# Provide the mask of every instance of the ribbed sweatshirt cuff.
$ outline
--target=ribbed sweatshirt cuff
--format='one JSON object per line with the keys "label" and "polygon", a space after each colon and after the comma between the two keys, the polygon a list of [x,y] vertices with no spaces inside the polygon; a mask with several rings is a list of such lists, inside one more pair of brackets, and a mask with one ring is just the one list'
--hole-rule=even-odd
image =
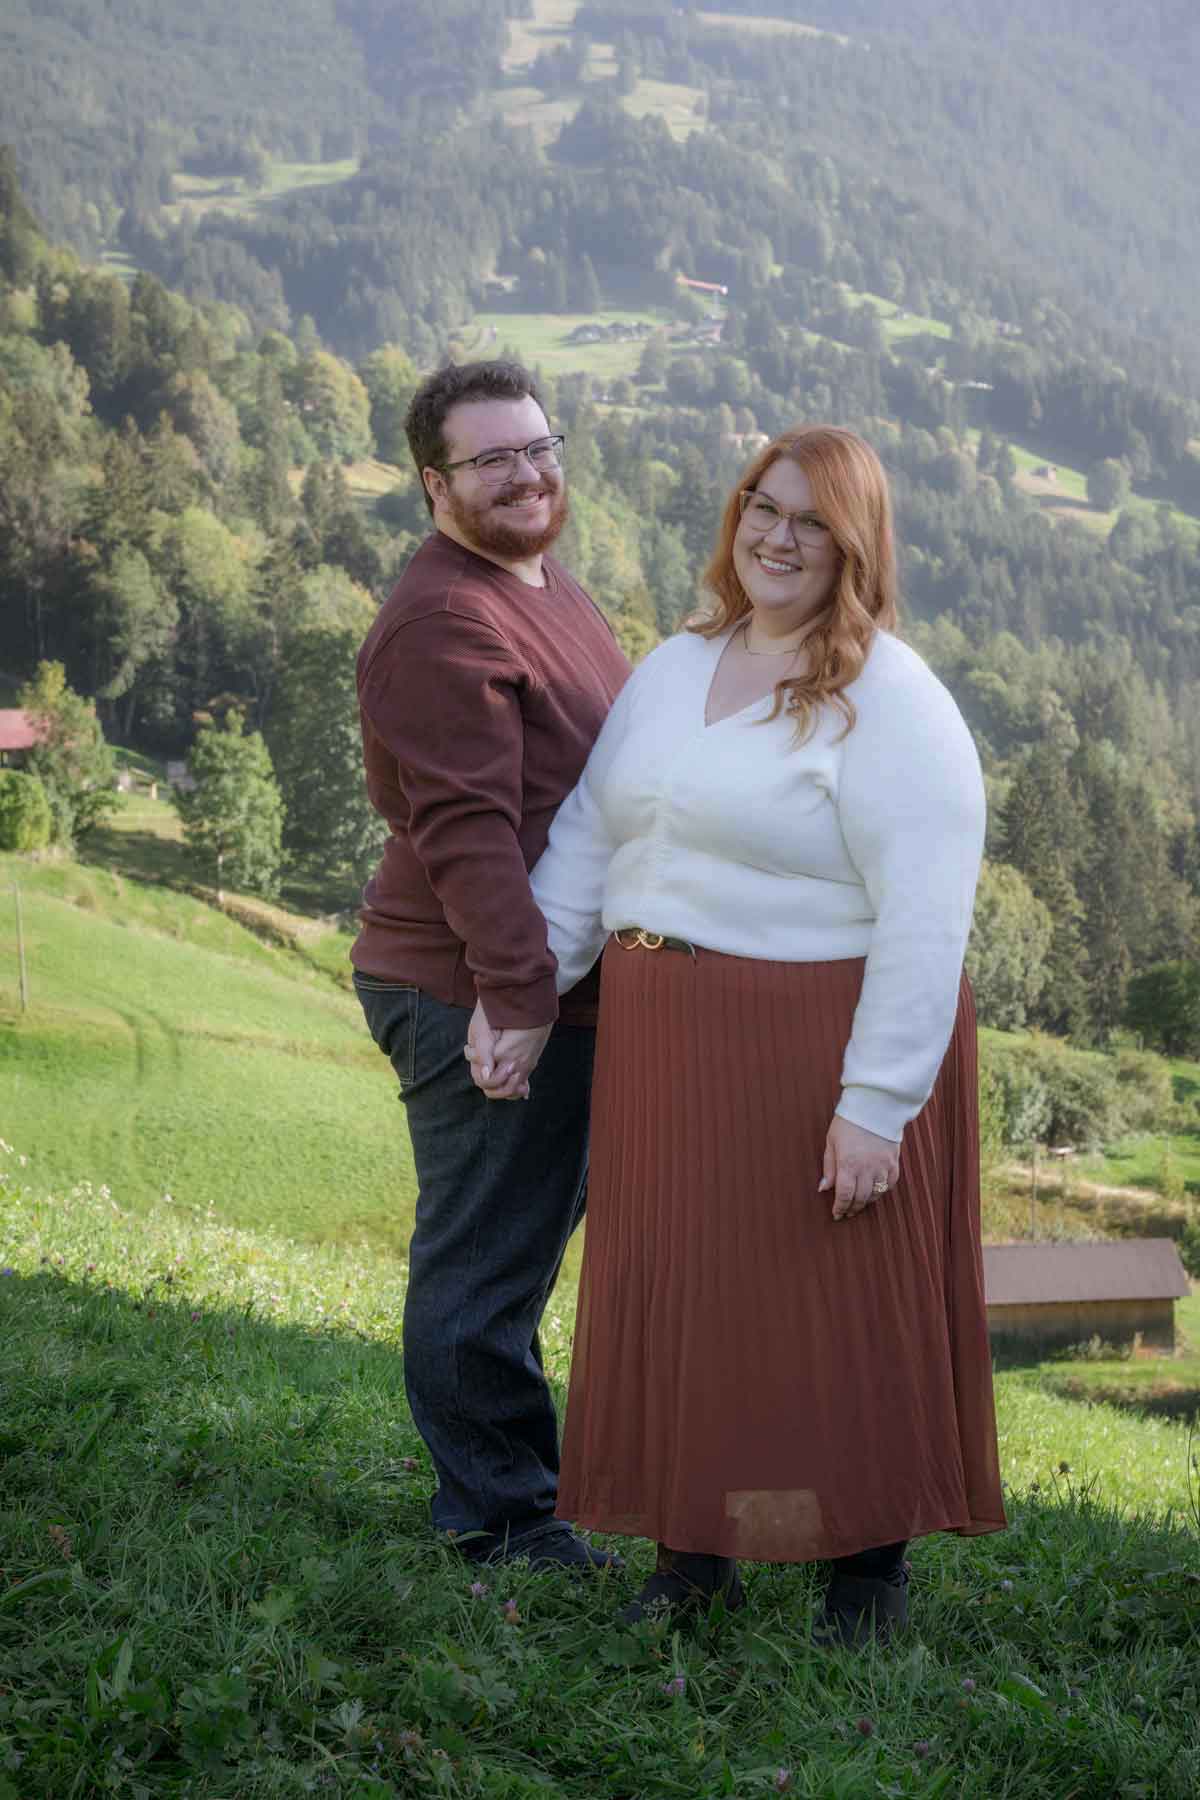
{"label": "ribbed sweatshirt cuff", "polygon": [[534,982],[512,986],[483,986],[477,982],[477,990],[488,1023],[494,1029],[528,1029],[553,1024],[559,1017],[559,1006],[554,973],[550,973]]}
{"label": "ribbed sweatshirt cuff", "polygon": [[904,1127],[920,1108],[912,1108],[892,1092],[859,1085],[844,1086],[836,1111],[839,1116],[864,1129],[898,1144],[902,1139]]}

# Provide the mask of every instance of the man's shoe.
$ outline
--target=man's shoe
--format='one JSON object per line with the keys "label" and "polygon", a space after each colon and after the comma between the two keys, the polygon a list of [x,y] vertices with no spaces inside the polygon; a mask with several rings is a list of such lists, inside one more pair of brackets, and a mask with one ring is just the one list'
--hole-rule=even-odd
{"label": "man's shoe", "polygon": [[712,1555],[672,1551],[660,1544],[656,1571],[643,1585],[636,1598],[617,1617],[622,1625],[634,1625],[663,1610],[694,1616],[706,1614],[715,1600],[721,1600],[727,1613],[738,1610],[745,1604],[745,1596],[735,1559]]}
{"label": "man's shoe", "polygon": [[812,1627],[812,1639],[818,1647],[828,1649],[841,1647],[859,1650],[872,1643],[884,1648],[908,1623],[908,1573],[905,1567],[889,1578],[871,1578],[834,1572],[826,1593],[821,1612]]}
{"label": "man's shoe", "polygon": [[490,1566],[527,1558],[531,1569],[549,1570],[559,1568],[578,1574],[588,1574],[604,1570],[618,1572],[624,1568],[624,1560],[614,1552],[594,1547],[564,1522],[554,1521],[546,1526],[524,1534],[516,1540],[505,1541],[492,1550],[473,1559]]}

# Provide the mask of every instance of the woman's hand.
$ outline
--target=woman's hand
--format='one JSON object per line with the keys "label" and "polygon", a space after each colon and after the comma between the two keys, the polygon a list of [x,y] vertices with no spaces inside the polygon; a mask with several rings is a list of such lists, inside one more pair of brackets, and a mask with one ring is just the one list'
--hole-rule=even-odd
{"label": "woman's hand", "polygon": [[854,1124],[835,1114],[827,1135],[820,1192],[835,1191],[832,1217],[836,1220],[855,1215],[883,1197],[895,1184],[899,1176],[900,1145]]}
{"label": "woman's hand", "polygon": [[489,1099],[500,1100],[528,1099],[530,1090],[529,1079],[552,1030],[552,1025],[524,1029],[512,1028],[493,1029],[488,1023],[481,1001],[477,1001],[469,1026],[464,1055],[471,1067],[473,1081]]}

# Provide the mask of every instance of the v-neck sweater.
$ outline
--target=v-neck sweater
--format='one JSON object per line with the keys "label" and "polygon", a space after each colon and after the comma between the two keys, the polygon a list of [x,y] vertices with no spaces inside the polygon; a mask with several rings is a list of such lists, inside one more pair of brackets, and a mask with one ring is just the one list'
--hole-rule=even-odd
{"label": "v-neck sweater", "polygon": [[413,985],[447,1004],[473,1007],[478,996],[495,1027],[595,1023],[597,980],[584,981],[591,964],[558,986],[543,919],[531,895],[528,872],[543,850],[554,813],[575,781],[630,667],[603,614],[554,557],[543,557],[544,587],[536,588],[436,531],[417,550],[369,631],[358,658],[358,687],[368,797],[391,828],[380,865],[363,892],[362,927],[351,953],[356,969],[379,980]]}
{"label": "v-neck sweater", "polygon": [[843,1065],[840,1115],[895,1142],[928,1098],[951,1035],[984,840],[985,800],[978,755],[955,701],[916,653],[893,635],[878,631],[860,676],[845,689],[857,716],[849,732],[839,708],[823,705],[808,740],[797,744],[794,718],[784,713],[770,721],[772,693],[707,726],[704,706],[730,631],[710,639],[683,632],[644,659],[617,699],[577,784],[560,808],[532,880],[534,897],[546,916],[561,989],[592,966],[608,932],[633,925],[731,956],[802,962],[866,958],[862,989]]}

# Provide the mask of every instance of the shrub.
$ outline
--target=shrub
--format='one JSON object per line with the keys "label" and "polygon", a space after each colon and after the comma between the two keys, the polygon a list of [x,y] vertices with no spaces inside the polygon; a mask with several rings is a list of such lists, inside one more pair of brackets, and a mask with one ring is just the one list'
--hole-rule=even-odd
{"label": "shrub", "polygon": [[1115,1057],[1115,1076],[1120,1093],[1125,1126],[1129,1131],[1146,1132],[1168,1129],[1174,1124],[1175,1106],[1171,1073],[1165,1061],[1152,1053],[1121,1049]]}
{"label": "shrub", "polygon": [[1170,1072],[1162,1060],[1148,1053],[1123,1051],[1113,1058],[1077,1051],[1053,1038],[1036,1036],[1020,1043],[985,1047],[983,1060],[987,1081],[995,1085],[987,1103],[1001,1111],[1003,1140],[1009,1144],[1040,1142],[1092,1148],[1125,1132],[1169,1129],[1175,1118]]}
{"label": "shrub", "polygon": [[1178,1243],[1179,1254],[1187,1273],[1195,1280],[1200,1280],[1200,1216],[1194,1216],[1183,1230]]}
{"label": "shrub", "polygon": [[15,770],[0,770],[0,849],[21,852],[44,848],[50,842],[53,820],[49,801],[43,784],[36,775]]}
{"label": "shrub", "polygon": [[997,1050],[985,1049],[981,1061],[981,1092],[986,1084],[989,1107],[999,1111],[1002,1142],[1013,1145],[1045,1141],[1050,1119],[1049,1097],[1042,1074],[1031,1057],[1022,1053],[1024,1046]]}

